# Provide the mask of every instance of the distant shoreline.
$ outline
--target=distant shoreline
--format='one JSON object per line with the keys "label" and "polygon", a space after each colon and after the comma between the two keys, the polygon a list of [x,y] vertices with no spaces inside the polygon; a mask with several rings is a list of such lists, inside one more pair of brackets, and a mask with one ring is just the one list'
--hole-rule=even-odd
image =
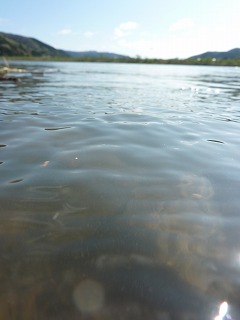
{"label": "distant shoreline", "polygon": [[220,66],[240,66],[240,58],[234,59],[212,59],[208,58],[204,59],[167,59],[145,58],[137,57],[133,58],[131,57],[125,58],[121,58],[91,57],[77,57],[79,58],[67,57],[33,56],[4,56],[9,61],[15,60],[24,61],[45,61],[68,62],[94,62],[117,63],[131,63],[138,64],[136,63],[145,64],[151,64],[174,65],[185,65]]}

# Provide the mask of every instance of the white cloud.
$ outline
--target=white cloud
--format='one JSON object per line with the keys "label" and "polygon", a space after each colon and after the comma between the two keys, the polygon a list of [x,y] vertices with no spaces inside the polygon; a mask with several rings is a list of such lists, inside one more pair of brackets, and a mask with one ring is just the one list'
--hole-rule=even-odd
{"label": "white cloud", "polygon": [[132,41],[122,38],[120,39],[119,39],[117,43],[118,47],[125,50],[132,56],[138,55],[139,54],[143,57],[162,57],[164,53],[162,51],[162,42],[151,39],[146,39],[140,38],[142,39],[130,40]]}
{"label": "white cloud", "polygon": [[94,36],[94,32],[88,31],[87,31],[83,33],[83,36],[86,38],[90,38]]}
{"label": "white cloud", "polygon": [[194,23],[192,19],[190,18],[183,18],[185,19],[181,19],[176,22],[169,27],[169,31],[174,32],[188,30],[193,28],[194,27]]}
{"label": "white cloud", "polygon": [[[143,57],[156,58],[160,58],[167,59],[165,58],[187,57],[192,55],[188,53],[192,48],[189,46],[194,42],[197,46],[196,32],[196,28],[191,18],[186,18],[178,21],[168,28],[170,32],[164,36],[157,33],[150,35],[142,30],[135,31],[140,27],[136,22],[128,22],[120,24],[115,30],[115,40],[116,50],[120,51],[132,56],[140,55]],[[180,32],[178,31],[188,31],[186,32]]]}
{"label": "white cloud", "polygon": [[154,58],[161,58],[165,59],[174,58],[186,58],[192,55],[191,51],[195,49],[196,54],[202,53],[200,44],[198,48],[198,43],[197,39],[193,40],[193,38],[189,36],[185,37],[179,36],[173,36],[164,39],[159,37],[149,38],[143,38],[132,40],[122,38],[117,41],[117,50],[122,51],[131,56],[139,55],[143,57]]}
{"label": "white cloud", "polygon": [[115,27],[114,34],[118,37],[123,37],[128,35],[132,32],[131,31],[135,30],[140,27],[139,26],[138,23],[132,21],[128,21],[128,22],[121,23],[116,29]]}
{"label": "white cloud", "polygon": [[63,29],[57,32],[57,34],[62,36],[69,35],[73,33],[72,29],[68,28],[64,28],[66,29]]}

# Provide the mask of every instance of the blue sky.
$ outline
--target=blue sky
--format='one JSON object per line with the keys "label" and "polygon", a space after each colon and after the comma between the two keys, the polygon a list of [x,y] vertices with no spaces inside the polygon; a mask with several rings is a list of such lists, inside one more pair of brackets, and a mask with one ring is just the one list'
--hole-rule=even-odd
{"label": "blue sky", "polygon": [[110,0],[6,0],[1,2],[0,19],[0,31],[18,34],[33,37],[57,48],[78,51],[93,50],[114,52],[134,56],[164,58],[184,58],[207,51],[226,51],[240,46],[240,17],[240,0],[234,0],[125,0],[118,1]]}

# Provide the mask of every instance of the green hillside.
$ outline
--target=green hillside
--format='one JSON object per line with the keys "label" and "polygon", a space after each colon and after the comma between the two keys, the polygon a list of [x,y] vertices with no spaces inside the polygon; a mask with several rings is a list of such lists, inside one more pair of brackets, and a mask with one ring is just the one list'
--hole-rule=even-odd
{"label": "green hillside", "polygon": [[238,48],[234,48],[236,49],[232,49],[226,52],[210,52],[212,51],[207,52],[194,56],[193,56],[188,59],[239,59],[240,57],[240,49]]}
{"label": "green hillside", "polygon": [[43,56],[58,57],[64,57],[69,56],[64,51],[56,49],[36,39],[17,35],[0,32],[0,55],[5,56],[34,56],[39,57]]}

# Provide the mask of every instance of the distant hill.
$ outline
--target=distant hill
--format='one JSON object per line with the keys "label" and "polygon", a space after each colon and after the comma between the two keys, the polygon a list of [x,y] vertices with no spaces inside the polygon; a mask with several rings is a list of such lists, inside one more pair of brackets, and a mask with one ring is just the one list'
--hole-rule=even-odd
{"label": "distant hill", "polygon": [[29,56],[42,57],[46,56],[55,57],[61,57],[84,58],[88,57],[95,59],[100,58],[113,59],[130,58],[127,56],[121,55],[119,54],[106,52],[88,51],[79,52],[62,50],[57,49],[42,42],[34,38],[27,37],[8,33],[0,32],[0,56]]}
{"label": "distant hill", "polygon": [[129,56],[113,53],[107,52],[89,51],[79,51],[81,52],[73,51],[65,51],[65,53],[72,57],[76,58],[87,57],[95,58],[102,57],[112,59],[114,59],[129,58]]}
{"label": "distant hill", "polygon": [[[193,56],[187,59],[172,59],[174,60],[152,59],[132,58],[128,56],[109,52],[87,51],[72,51],[57,49],[34,38],[17,35],[8,33],[0,32],[0,56],[13,57],[39,57],[48,58],[48,57],[68,59],[79,59],[79,61],[121,61],[137,63],[155,63],[186,64],[213,64],[217,65],[217,63],[223,65],[239,65],[240,57],[240,48],[236,48],[225,52],[207,52]],[[215,59],[219,60],[216,62],[213,60]]]}
{"label": "distant hill", "polygon": [[188,59],[233,59],[240,58],[240,48],[237,48],[230,50],[226,52],[207,52],[197,55],[191,57]]}
{"label": "distant hill", "polygon": [[6,33],[0,32],[0,55],[11,56],[39,56],[64,57],[68,55],[62,50],[58,50],[36,39],[28,37]]}

